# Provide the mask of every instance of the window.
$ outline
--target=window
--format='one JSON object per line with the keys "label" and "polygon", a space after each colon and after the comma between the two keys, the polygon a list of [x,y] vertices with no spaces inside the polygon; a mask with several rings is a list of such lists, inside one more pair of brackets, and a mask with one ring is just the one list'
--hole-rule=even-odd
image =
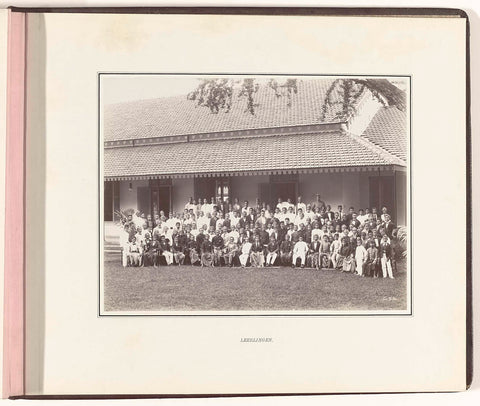
{"label": "window", "polygon": [[216,198],[220,198],[223,202],[224,201],[230,198],[230,183],[228,179],[217,179],[216,182]]}

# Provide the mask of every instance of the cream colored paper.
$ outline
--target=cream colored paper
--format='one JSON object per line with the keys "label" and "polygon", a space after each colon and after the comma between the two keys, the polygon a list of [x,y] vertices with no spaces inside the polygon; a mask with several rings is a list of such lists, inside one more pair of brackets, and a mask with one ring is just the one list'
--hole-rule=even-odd
{"label": "cream colored paper", "polygon": [[[465,20],[456,18],[399,18],[135,15],[37,14],[28,16],[29,49],[27,167],[29,175],[27,186],[27,392],[52,394],[173,393],[358,392],[462,390],[465,385],[465,168]],[[412,75],[413,316],[301,317],[98,317],[98,126],[97,72],[258,73]],[[444,213],[456,214],[455,235],[445,248],[437,238],[444,230]],[[241,343],[241,337],[272,337],[273,343]]]}

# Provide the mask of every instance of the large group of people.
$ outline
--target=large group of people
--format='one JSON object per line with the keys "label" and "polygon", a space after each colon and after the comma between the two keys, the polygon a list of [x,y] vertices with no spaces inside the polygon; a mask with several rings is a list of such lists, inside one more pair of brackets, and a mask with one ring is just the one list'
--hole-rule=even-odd
{"label": "large group of people", "polygon": [[283,201],[280,197],[274,208],[258,200],[252,205],[246,200],[241,204],[237,198],[233,201],[211,198],[210,202],[205,199],[196,201],[191,197],[183,211],[166,215],[163,211],[153,215],[137,212],[123,216],[120,240],[123,266],[154,266],[187,265],[207,267],[234,266],[259,268],[276,266],[307,267],[318,269],[335,269],[367,277],[394,278],[395,264],[394,240],[396,228],[386,207],[382,207],[379,213],[375,207],[356,210],[352,206],[346,212],[341,204],[335,212],[317,196],[314,203],[304,203],[300,195],[294,204],[290,199]]}

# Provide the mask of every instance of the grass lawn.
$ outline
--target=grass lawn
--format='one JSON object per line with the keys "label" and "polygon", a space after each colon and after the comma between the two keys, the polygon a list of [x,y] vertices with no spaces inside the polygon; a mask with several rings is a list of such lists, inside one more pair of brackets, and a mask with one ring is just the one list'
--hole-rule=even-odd
{"label": "grass lawn", "polygon": [[407,306],[407,285],[404,261],[397,263],[397,272],[394,280],[365,278],[332,270],[321,270],[282,267],[272,268],[206,268],[186,266],[168,266],[137,268],[122,268],[119,254],[106,254],[104,266],[105,311],[183,311],[192,310],[201,311],[226,310],[405,310]]}

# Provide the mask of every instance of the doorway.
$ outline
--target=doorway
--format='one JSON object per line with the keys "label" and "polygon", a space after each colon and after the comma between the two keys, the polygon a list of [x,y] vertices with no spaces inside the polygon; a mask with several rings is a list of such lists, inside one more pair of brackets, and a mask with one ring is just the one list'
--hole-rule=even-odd
{"label": "doorway", "polygon": [[171,186],[161,186],[157,187],[151,187],[151,212],[154,217],[162,211],[164,212],[166,217],[168,217],[171,210]]}
{"label": "doorway", "polygon": [[120,209],[120,189],[118,181],[104,181],[104,221],[116,221],[120,220],[120,219],[117,213]]}
{"label": "doorway", "polygon": [[396,222],[395,185],[394,176],[378,176],[376,177],[370,177],[369,182],[369,191],[370,197],[369,201],[370,205],[370,208],[375,207],[377,208],[377,212],[381,214],[381,209],[383,206],[387,207],[388,212],[391,216],[393,222]]}
{"label": "doorway", "polygon": [[275,183],[271,184],[271,204],[275,207],[279,198],[286,202],[289,198],[294,205],[297,197],[297,183],[288,183]]}
{"label": "doorway", "polygon": [[271,182],[269,183],[263,183],[259,185],[259,197],[261,201],[269,204],[273,210],[277,204],[278,198],[282,198],[282,201],[286,201],[289,197],[294,205],[297,199],[298,187],[298,182]]}

